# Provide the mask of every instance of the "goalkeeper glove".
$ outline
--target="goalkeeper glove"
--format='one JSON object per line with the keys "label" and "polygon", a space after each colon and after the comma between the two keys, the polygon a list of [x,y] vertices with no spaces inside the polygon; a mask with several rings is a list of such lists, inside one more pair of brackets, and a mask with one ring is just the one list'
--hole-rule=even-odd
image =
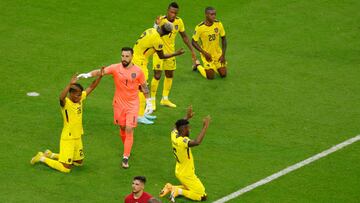
{"label": "goalkeeper glove", "polygon": [[145,113],[147,115],[151,114],[153,112],[152,101],[151,103],[151,98],[147,98],[146,100],[146,104]]}
{"label": "goalkeeper glove", "polygon": [[78,79],[82,78],[86,78],[84,79],[92,77],[91,72],[88,73],[83,73],[78,75],[77,77]]}

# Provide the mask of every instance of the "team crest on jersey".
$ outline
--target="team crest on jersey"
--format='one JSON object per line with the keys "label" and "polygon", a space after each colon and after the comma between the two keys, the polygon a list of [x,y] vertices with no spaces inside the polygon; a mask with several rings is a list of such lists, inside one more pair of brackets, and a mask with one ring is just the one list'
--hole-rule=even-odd
{"label": "team crest on jersey", "polygon": [[175,25],[175,29],[178,30],[178,25]]}
{"label": "team crest on jersey", "polygon": [[136,73],[132,73],[131,76],[134,80],[136,77]]}
{"label": "team crest on jersey", "polygon": [[163,48],[163,45],[161,43],[159,46],[159,49]]}
{"label": "team crest on jersey", "polygon": [[218,28],[214,28],[214,32],[217,33],[218,33]]}

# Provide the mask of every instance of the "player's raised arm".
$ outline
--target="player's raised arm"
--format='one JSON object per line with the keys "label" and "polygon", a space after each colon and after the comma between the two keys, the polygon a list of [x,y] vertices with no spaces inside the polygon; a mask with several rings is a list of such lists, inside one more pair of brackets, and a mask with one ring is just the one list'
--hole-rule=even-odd
{"label": "player's raised arm", "polygon": [[96,88],[99,83],[101,79],[104,74],[104,68],[106,67],[102,67],[100,70],[100,74],[97,78],[97,79],[93,81],[89,87],[85,90],[87,95],[88,95]]}
{"label": "player's raised arm", "polygon": [[192,147],[200,145],[205,135],[211,119],[211,118],[209,115],[207,116],[203,119],[203,127],[201,131],[195,140],[191,140],[188,142],[188,146],[191,147]]}
{"label": "player's raised arm", "polygon": [[191,105],[187,108],[187,112],[185,117],[184,118],[185,120],[189,120],[193,117],[194,113],[192,107],[192,105]]}
{"label": "player's raised arm", "polygon": [[86,78],[84,79],[92,77],[103,76],[105,74],[108,74],[106,70],[105,70],[103,75],[101,72],[101,69],[98,69],[91,71],[87,73],[82,73],[77,76],[78,79],[82,78]]}
{"label": "player's raised arm", "polygon": [[60,104],[63,108],[65,105],[65,99],[71,87],[71,85],[75,84],[77,80],[77,75],[75,75],[77,74],[73,75],[69,84],[64,88],[59,97]]}
{"label": "player's raised arm", "polygon": [[183,32],[179,32],[183,40],[183,41],[187,46],[191,52],[193,64],[195,65],[196,63],[197,57],[196,59],[196,54],[193,48],[187,35],[185,31]]}

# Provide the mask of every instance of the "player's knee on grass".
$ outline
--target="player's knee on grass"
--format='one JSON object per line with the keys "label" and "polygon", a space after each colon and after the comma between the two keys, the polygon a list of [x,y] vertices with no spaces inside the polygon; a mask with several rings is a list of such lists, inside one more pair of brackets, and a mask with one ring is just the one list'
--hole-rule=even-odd
{"label": "player's knee on grass", "polygon": [[207,70],[206,71],[207,79],[211,80],[215,78],[215,71],[211,69]]}
{"label": "player's knee on grass", "polygon": [[226,67],[222,67],[218,69],[218,70],[220,77],[224,78],[224,76],[225,78],[227,74],[227,70]]}
{"label": "player's knee on grass", "polygon": [[70,169],[72,168],[72,165],[64,163],[62,163],[65,168]]}
{"label": "player's knee on grass", "polygon": [[83,164],[83,160],[75,160],[77,161],[73,161],[73,165],[76,166],[82,166]]}
{"label": "player's knee on grass", "polygon": [[173,78],[173,72],[175,71],[171,70],[165,70],[165,76],[168,78]]}
{"label": "player's knee on grass", "polygon": [[163,71],[157,70],[155,70],[154,73],[154,77],[156,80],[160,80],[162,72]]}

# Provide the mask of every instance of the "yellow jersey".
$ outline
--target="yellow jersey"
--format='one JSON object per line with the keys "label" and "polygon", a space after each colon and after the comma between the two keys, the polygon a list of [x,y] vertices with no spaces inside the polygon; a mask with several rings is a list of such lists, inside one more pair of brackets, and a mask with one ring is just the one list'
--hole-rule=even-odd
{"label": "yellow jersey", "polygon": [[82,114],[83,110],[82,106],[83,102],[86,98],[86,91],[83,91],[81,97],[80,101],[77,103],[72,102],[67,96],[65,99],[65,103],[64,107],[61,107],[61,111],[63,118],[63,128],[61,136],[61,139],[76,139],[81,138],[82,133],[83,135]]}
{"label": "yellow jersey", "polygon": [[146,61],[147,63],[148,58],[157,51],[163,50],[164,45],[160,35],[155,28],[150,28],[146,30],[145,30],[136,42],[133,49],[134,50],[133,61],[135,64],[140,66],[142,64],[138,64],[139,62]]}
{"label": "yellow jersey", "polygon": [[163,41],[164,45],[164,52],[165,54],[169,54],[175,52],[175,40],[178,33],[179,32],[185,32],[185,27],[183,22],[181,18],[177,17],[175,18],[174,22],[171,22],[167,20],[166,16],[162,16],[161,18],[160,16],[160,21],[159,26],[161,26],[167,22],[169,22],[173,24],[173,29],[171,33],[167,35],[165,35],[161,37]]}
{"label": "yellow jersey", "polygon": [[198,42],[200,38],[201,42],[201,46],[204,50],[212,55],[220,56],[222,54],[222,50],[219,44],[219,38],[225,36],[225,31],[221,22],[216,20],[215,21],[211,26],[209,26],[205,25],[205,21],[199,24],[195,27],[195,31],[193,37],[192,35],[193,40]]}
{"label": "yellow jersey", "polygon": [[190,147],[189,148],[188,144],[190,140],[188,137],[185,137],[179,136],[178,132],[175,128],[171,133],[171,139],[173,150],[174,155],[176,160],[175,174],[177,174],[181,176],[191,176],[195,174],[194,162]]}

